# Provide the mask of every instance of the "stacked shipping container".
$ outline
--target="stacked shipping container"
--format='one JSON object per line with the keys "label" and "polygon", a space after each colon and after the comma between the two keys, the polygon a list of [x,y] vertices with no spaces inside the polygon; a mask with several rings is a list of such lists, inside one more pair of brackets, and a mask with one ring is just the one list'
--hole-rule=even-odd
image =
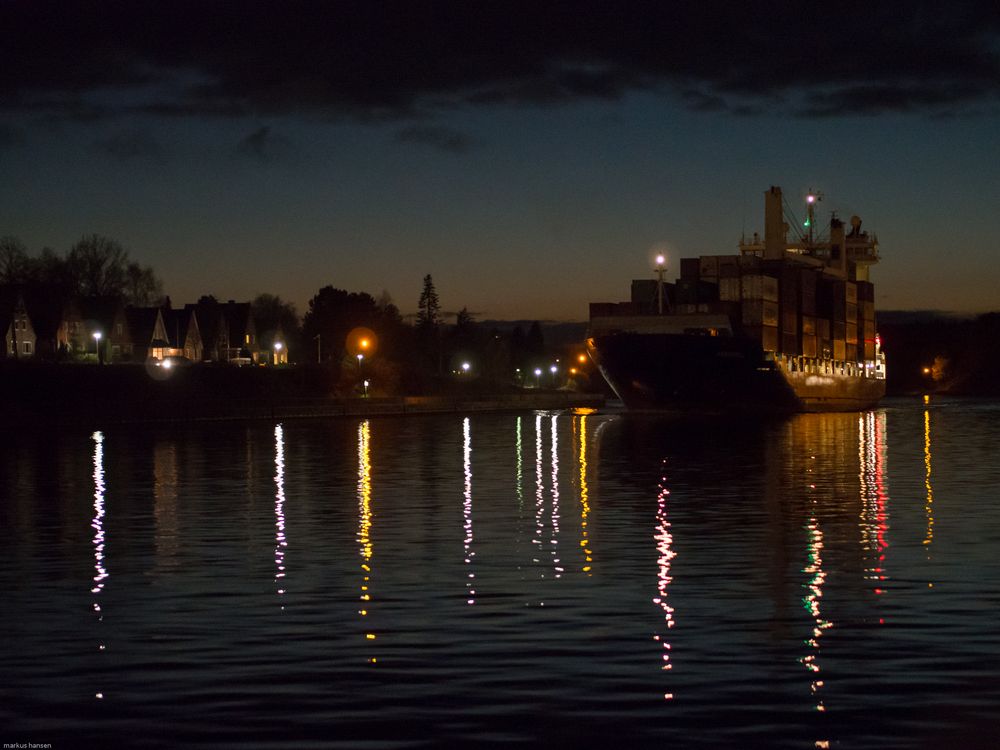
{"label": "stacked shipping container", "polygon": [[[743,333],[759,341],[764,349],[788,355],[853,361],[875,359],[874,285],[866,281],[846,281],[824,276],[822,269],[780,261],[763,260],[753,255],[731,255],[680,259],[681,273],[675,284],[664,284],[664,305],[674,313],[728,312]],[[591,305],[591,314],[654,314],[657,310],[657,283],[652,279],[633,281],[631,303]]]}

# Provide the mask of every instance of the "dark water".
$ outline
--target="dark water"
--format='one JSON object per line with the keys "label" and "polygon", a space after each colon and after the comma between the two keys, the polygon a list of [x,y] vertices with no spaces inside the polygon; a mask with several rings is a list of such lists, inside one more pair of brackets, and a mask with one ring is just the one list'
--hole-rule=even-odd
{"label": "dark water", "polygon": [[543,413],[115,429],[89,434],[7,438],[0,462],[0,581],[4,598],[0,741],[50,743],[58,747],[325,747],[368,748],[523,745],[588,747],[994,747],[1000,709],[1000,403],[890,401],[879,411],[848,415],[803,415],[775,425],[687,423],[609,414]]}

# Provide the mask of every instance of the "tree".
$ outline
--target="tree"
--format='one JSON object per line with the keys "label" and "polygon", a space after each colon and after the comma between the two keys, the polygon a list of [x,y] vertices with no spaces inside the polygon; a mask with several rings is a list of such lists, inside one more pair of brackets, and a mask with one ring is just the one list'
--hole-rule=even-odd
{"label": "tree", "polygon": [[138,263],[132,262],[127,265],[125,275],[124,296],[127,303],[132,305],[145,307],[159,304],[163,299],[163,293],[162,282],[156,276],[151,266],[142,267]]}
{"label": "tree", "polygon": [[80,239],[71,249],[67,257],[69,268],[78,288],[78,292],[85,296],[124,296],[127,280],[128,254],[118,241],[93,233]]}
{"label": "tree", "polygon": [[283,301],[280,296],[262,293],[251,301],[251,307],[256,324],[261,344],[264,348],[273,348],[275,341],[280,339],[283,345],[288,348],[290,358],[292,353],[299,354],[299,340],[300,326],[299,317],[294,303]]}
{"label": "tree", "polygon": [[351,293],[326,285],[309,302],[309,308],[303,319],[303,335],[306,340],[313,340],[319,335],[324,360],[339,361],[344,354],[347,335],[353,328],[362,326],[372,328],[379,332],[381,318],[379,310],[373,298],[368,293]]}
{"label": "tree", "polygon": [[0,284],[19,284],[27,280],[30,266],[30,260],[25,246],[18,238],[11,236],[0,237]]}
{"label": "tree", "polygon": [[421,329],[436,328],[440,323],[440,304],[431,275],[427,274],[424,278],[423,283],[423,289],[418,304],[417,327]]}
{"label": "tree", "polygon": [[535,356],[543,356],[545,349],[544,344],[544,340],[541,327],[538,321],[534,321],[529,328],[525,343],[525,347],[528,353]]}

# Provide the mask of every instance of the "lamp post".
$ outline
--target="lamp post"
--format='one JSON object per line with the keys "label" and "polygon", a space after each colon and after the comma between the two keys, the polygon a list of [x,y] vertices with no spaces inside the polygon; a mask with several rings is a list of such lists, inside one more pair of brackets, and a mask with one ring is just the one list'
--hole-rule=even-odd
{"label": "lamp post", "polygon": [[551,379],[552,388],[555,388],[556,382],[556,375],[558,367],[554,364],[549,367],[552,378]]}
{"label": "lamp post", "polygon": [[665,268],[665,256],[659,253],[656,257],[657,287],[658,309],[658,314],[663,315],[663,275]]}
{"label": "lamp post", "polygon": [[276,365],[280,364],[281,351],[283,347],[283,343],[279,341],[274,343],[274,364]]}
{"label": "lamp post", "polygon": [[102,337],[102,333],[100,331],[96,331],[92,334],[95,341],[95,355],[97,358],[99,363],[101,362],[100,349],[100,341]]}
{"label": "lamp post", "polygon": [[368,390],[370,382],[367,378],[363,381],[364,391],[364,397],[367,398],[368,396]]}
{"label": "lamp post", "polygon": [[534,369],[534,373],[536,377],[536,387],[540,387],[540,377],[543,371],[539,368]]}

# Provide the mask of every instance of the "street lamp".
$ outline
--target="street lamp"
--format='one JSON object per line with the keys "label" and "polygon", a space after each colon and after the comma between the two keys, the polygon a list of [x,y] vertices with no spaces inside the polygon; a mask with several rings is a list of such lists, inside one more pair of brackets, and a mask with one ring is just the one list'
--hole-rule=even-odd
{"label": "street lamp", "polygon": [[363,381],[364,391],[364,397],[367,398],[368,396],[368,389],[370,382],[367,378]]}
{"label": "street lamp", "polygon": [[540,377],[543,371],[539,368],[534,369],[534,373],[536,377],[536,387],[540,387]]}
{"label": "street lamp", "polygon": [[557,369],[559,368],[554,364],[549,367],[552,378],[552,386],[555,387]]}
{"label": "street lamp", "polygon": [[463,362],[461,366],[462,371],[467,374],[469,371],[471,366],[469,362]]}
{"label": "street lamp", "polygon": [[102,338],[102,334],[100,331],[96,331],[92,334],[95,341],[95,355],[100,362],[100,339]]}
{"label": "street lamp", "polygon": [[663,315],[663,275],[665,268],[665,256],[659,253],[656,257],[657,287],[658,314]]}

